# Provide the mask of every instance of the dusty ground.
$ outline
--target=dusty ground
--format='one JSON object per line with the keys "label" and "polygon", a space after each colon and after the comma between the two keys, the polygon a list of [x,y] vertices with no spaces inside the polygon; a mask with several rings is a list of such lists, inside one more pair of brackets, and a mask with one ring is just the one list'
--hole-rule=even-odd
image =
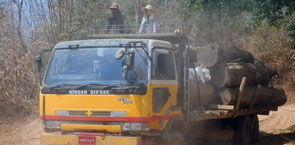
{"label": "dusty ground", "polygon": [[[269,116],[259,116],[260,124],[260,137],[259,142],[254,145],[295,145],[295,105],[289,105],[284,106],[280,107],[277,112],[271,112]],[[2,131],[0,137],[0,145],[39,145],[39,136],[43,133],[41,120],[35,116],[33,117],[27,118],[18,123],[14,123],[11,125],[5,124],[1,124],[1,129]]]}
{"label": "dusty ground", "polygon": [[259,142],[254,145],[295,145],[295,106],[294,104],[292,105],[288,105],[280,107],[278,111],[274,112],[271,112],[269,116],[259,116],[260,124],[260,138]]}

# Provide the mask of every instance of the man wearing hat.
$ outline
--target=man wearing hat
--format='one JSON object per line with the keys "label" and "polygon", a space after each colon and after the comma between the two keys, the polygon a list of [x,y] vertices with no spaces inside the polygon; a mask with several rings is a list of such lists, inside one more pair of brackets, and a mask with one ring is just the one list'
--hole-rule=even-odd
{"label": "man wearing hat", "polygon": [[144,13],[139,31],[139,33],[145,32],[146,33],[156,33],[157,23],[157,19],[155,15],[154,16],[155,12],[153,9],[151,5],[146,5],[146,7],[143,7],[142,10]]}
{"label": "man wearing hat", "polygon": [[113,26],[114,32],[114,33],[121,34],[130,33],[130,27],[127,21],[126,17],[119,9],[119,5],[115,2],[111,5],[110,9],[112,13],[112,15],[107,19],[108,23],[105,29],[105,33],[109,33]]}

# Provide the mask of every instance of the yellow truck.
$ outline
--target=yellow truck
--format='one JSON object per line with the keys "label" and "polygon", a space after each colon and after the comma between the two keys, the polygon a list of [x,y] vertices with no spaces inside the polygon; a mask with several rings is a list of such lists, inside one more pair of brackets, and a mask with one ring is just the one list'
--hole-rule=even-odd
{"label": "yellow truck", "polygon": [[[182,145],[189,144],[191,136],[203,133],[192,129],[206,121],[233,127],[234,144],[250,144],[257,140],[259,129],[257,114],[267,114],[272,110],[276,110],[278,106],[254,106],[250,108],[239,108],[239,98],[235,105],[217,105],[211,104],[206,107],[199,107],[192,109],[189,104],[188,80],[189,62],[189,47],[186,37],[180,33],[167,33],[165,34],[143,34],[105,35],[93,36],[86,40],[60,42],[53,48],[43,79],[40,94],[40,117],[46,132],[55,132],[55,134],[41,135],[41,144],[78,145],[132,145],[165,144]],[[42,65],[42,56],[37,56],[38,71]],[[210,132],[205,136],[210,136]]]}

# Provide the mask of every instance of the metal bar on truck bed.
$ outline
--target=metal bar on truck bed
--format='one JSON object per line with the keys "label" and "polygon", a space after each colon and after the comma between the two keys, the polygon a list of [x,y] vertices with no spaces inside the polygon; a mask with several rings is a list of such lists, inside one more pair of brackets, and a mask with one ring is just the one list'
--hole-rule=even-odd
{"label": "metal bar on truck bed", "polygon": [[238,95],[237,101],[234,107],[234,117],[237,116],[235,115],[238,110],[239,110],[241,99],[243,96],[244,90],[246,83],[246,77],[243,77],[241,83],[239,90],[239,94]]}

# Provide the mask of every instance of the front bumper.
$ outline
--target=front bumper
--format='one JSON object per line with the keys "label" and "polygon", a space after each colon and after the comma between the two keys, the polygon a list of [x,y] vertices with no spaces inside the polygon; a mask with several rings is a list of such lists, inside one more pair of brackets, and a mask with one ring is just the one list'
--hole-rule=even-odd
{"label": "front bumper", "polygon": [[[49,145],[79,145],[83,144],[94,145],[140,145],[141,141],[141,138],[139,137],[133,137],[113,136],[87,136],[69,135],[41,135],[40,138],[40,144]],[[84,144],[83,142],[84,140]]]}

